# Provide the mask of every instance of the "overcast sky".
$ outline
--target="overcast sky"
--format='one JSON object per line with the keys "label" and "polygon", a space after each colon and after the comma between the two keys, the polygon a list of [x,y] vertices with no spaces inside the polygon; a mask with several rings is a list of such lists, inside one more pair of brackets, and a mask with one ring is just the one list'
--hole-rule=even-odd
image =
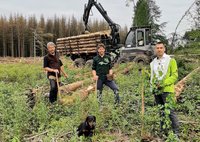
{"label": "overcast sky", "polygon": [[[73,15],[79,19],[81,19],[81,18],[83,14],[84,3],[87,3],[88,0],[0,0],[0,15],[2,15],[9,16],[12,12],[12,14],[17,13],[22,14],[25,16],[35,15],[39,18],[42,13],[45,17],[54,17],[54,15],[60,16],[65,15],[63,16],[69,17]],[[162,12],[162,16],[160,22],[168,22],[168,23],[165,29],[165,33],[168,34],[172,32],[174,32],[176,26],[181,17],[189,7],[194,1],[195,0],[156,0],[156,2]],[[131,26],[133,13],[133,4],[131,3],[129,7],[127,7],[125,1],[127,0],[96,0],[101,3],[104,8],[107,12],[110,18],[116,23],[122,26],[122,27],[126,25],[129,27]],[[93,14],[90,18],[91,20],[94,19],[103,19],[103,18],[100,14],[96,9],[97,8],[92,8]],[[190,24],[185,22],[182,22],[178,30],[178,32],[182,32],[190,28]],[[136,3],[137,0],[135,0]]]}

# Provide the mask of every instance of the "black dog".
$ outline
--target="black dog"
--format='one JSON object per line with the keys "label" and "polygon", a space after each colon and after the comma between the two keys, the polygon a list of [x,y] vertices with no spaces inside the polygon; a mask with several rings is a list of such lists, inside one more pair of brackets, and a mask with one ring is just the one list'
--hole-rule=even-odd
{"label": "black dog", "polygon": [[96,117],[91,115],[89,117],[88,115],[86,119],[84,123],[83,121],[79,126],[77,130],[78,134],[78,136],[80,136],[84,135],[86,137],[92,137],[93,136],[96,124]]}

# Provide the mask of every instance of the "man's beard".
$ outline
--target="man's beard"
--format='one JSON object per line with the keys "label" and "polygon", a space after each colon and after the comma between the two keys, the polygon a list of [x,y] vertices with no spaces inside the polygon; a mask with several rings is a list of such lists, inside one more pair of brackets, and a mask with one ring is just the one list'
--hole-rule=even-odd
{"label": "man's beard", "polygon": [[55,51],[53,51],[48,53],[52,54],[50,55],[55,55]]}
{"label": "man's beard", "polygon": [[99,53],[100,56],[102,56],[106,53]]}

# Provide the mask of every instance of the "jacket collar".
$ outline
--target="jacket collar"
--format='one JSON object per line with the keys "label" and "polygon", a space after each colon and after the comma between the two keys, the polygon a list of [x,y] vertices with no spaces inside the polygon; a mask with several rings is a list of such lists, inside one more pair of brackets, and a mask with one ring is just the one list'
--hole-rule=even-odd
{"label": "jacket collar", "polygon": [[[162,57],[159,59],[164,59],[168,56],[167,55],[165,52]],[[158,56],[156,59],[159,60]]]}

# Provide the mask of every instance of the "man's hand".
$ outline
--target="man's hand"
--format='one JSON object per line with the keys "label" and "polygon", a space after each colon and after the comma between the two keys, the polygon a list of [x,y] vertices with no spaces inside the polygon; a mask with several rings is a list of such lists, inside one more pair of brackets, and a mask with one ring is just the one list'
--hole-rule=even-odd
{"label": "man's hand", "polygon": [[158,82],[157,87],[157,89],[160,90],[162,89],[162,87]]}
{"label": "man's hand", "polygon": [[97,81],[98,80],[98,76],[96,75],[97,76],[93,76],[93,80]]}

